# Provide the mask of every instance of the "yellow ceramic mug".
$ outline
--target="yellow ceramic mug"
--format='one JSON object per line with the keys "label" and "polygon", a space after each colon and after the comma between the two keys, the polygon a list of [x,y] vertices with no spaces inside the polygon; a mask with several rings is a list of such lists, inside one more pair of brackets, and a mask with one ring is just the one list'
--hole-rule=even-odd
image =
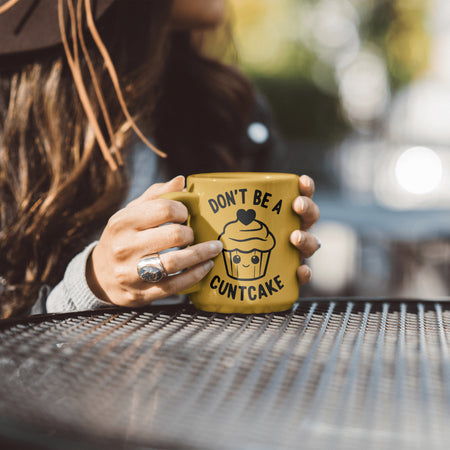
{"label": "yellow ceramic mug", "polygon": [[177,192],[164,195],[163,197],[181,201],[188,207],[189,213],[188,225],[193,228],[196,242],[220,239],[225,249],[214,259],[215,265],[205,278],[188,290],[190,299],[197,308],[202,310],[226,313],[263,313],[286,310],[292,307],[299,295],[299,286],[296,270],[300,262],[299,251],[288,241],[292,231],[300,227],[300,219],[292,209],[292,202],[299,193],[299,177],[293,174],[271,173],[236,173],[209,173],[192,175],[187,178],[187,192]]}

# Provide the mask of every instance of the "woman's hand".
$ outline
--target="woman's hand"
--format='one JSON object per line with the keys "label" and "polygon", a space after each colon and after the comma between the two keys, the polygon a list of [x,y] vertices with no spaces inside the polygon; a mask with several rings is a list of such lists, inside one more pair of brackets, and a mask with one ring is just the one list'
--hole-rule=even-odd
{"label": "woman's hand", "polygon": [[[183,248],[193,243],[194,236],[191,228],[183,224],[188,218],[188,210],[181,202],[157,198],[164,193],[184,190],[184,177],[178,176],[167,183],[152,185],[142,196],[130,203],[111,217],[87,264],[87,281],[94,294],[100,299],[122,306],[141,306],[176,293],[191,286],[203,278],[213,267],[212,259],[222,251],[222,244],[218,241],[205,242]],[[160,254],[160,259],[168,274],[173,274],[184,269],[182,273],[171,276],[155,284],[146,282],[140,279],[137,272],[137,264],[143,257],[174,247],[178,247],[182,249]]]}
{"label": "woman's hand", "polygon": [[[306,231],[316,223],[320,216],[319,208],[312,199],[315,190],[314,181],[306,175],[302,175],[299,182],[300,186],[300,194],[293,202],[292,206],[294,210],[301,218],[301,230],[297,230],[293,231],[290,237],[290,242],[299,249],[302,260],[311,256],[320,248],[321,244],[317,237]],[[311,270],[307,265],[303,264],[297,270],[297,274],[301,285],[306,284],[311,278]]]}

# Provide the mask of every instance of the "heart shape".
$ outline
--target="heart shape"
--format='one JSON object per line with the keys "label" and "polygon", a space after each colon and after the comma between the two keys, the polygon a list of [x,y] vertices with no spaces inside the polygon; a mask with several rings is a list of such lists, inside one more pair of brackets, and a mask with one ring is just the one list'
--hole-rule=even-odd
{"label": "heart shape", "polygon": [[237,212],[237,219],[242,223],[245,225],[249,224],[255,219],[256,215],[255,211],[252,209],[247,210],[241,209],[240,208]]}

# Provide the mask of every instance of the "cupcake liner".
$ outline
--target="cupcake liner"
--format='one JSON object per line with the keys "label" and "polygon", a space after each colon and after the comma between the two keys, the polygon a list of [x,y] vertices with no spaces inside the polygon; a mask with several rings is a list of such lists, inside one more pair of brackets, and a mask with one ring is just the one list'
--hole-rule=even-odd
{"label": "cupcake liner", "polygon": [[250,252],[244,252],[237,250],[229,251],[225,250],[222,252],[224,260],[227,275],[231,278],[239,280],[245,280],[249,281],[258,279],[265,276],[271,251],[267,251],[263,252],[258,250],[254,250]]}

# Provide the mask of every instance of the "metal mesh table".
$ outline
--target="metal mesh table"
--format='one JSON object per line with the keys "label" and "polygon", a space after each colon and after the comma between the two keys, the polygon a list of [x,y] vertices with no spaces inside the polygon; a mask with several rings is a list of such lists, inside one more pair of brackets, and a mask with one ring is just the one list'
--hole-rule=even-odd
{"label": "metal mesh table", "polygon": [[0,322],[0,439],[25,444],[38,441],[43,448],[161,448],[248,449],[294,448],[373,449],[442,449],[450,446],[450,361],[449,357],[450,303],[438,301],[408,301],[357,299],[302,300],[291,312],[260,315],[226,315],[201,312],[188,305],[151,307],[141,310],[114,310],[31,317],[25,320]]}

